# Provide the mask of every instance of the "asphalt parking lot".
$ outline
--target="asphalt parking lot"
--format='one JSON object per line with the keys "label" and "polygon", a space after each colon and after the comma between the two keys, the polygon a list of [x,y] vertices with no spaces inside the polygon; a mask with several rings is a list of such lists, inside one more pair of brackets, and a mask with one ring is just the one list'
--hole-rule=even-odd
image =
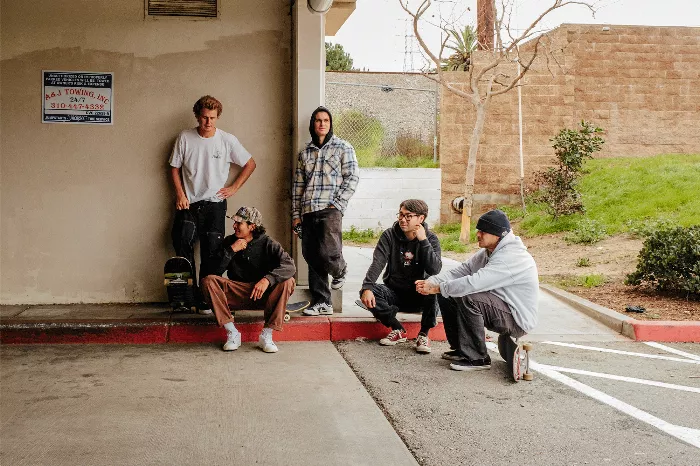
{"label": "asphalt parking lot", "polygon": [[514,383],[508,379],[504,361],[493,351],[491,370],[467,373],[451,371],[439,354],[449,348],[445,343],[434,343],[433,353],[426,356],[417,355],[409,344],[392,348],[380,347],[374,342],[340,342],[338,348],[419,462],[424,465],[464,464],[469,465],[541,464],[700,465],[700,365],[700,344],[667,344],[655,346],[639,342],[608,342],[586,343],[537,342],[533,353],[535,381]]}

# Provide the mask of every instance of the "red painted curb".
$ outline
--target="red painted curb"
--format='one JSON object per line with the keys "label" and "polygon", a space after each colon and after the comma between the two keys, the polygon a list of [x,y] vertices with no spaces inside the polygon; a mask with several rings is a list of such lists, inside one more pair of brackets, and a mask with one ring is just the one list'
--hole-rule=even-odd
{"label": "red painted curb", "polygon": [[687,321],[636,321],[631,324],[633,327],[636,341],[680,342],[700,342],[700,322],[695,321],[691,322]]}
{"label": "red painted curb", "polygon": [[[4,324],[0,325],[0,344],[145,344],[182,343],[224,343],[227,333],[212,320],[193,319],[188,320],[165,322],[61,322],[55,323],[27,322]],[[296,317],[284,325],[283,331],[274,333],[274,341],[331,341],[352,340],[360,337],[372,340],[378,340],[386,336],[389,330],[374,319],[356,318]],[[235,325],[241,333],[243,342],[257,342],[264,323],[260,320],[252,322],[239,322]],[[403,322],[408,338],[415,338],[420,328],[420,322]],[[442,322],[430,331],[430,339],[437,341],[445,341],[445,335]]]}
{"label": "red painted curb", "polygon": [[[284,324],[283,331],[274,333],[274,341],[325,341],[330,340],[330,324],[327,318],[298,318]],[[224,329],[213,323],[207,322],[202,324],[192,323],[173,323],[169,328],[167,343],[222,343],[226,341],[226,333]],[[256,322],[236,323],[236,327],[241,334],[241,342],[257,342],[263,327],[263,321]]]}
{"label": "red painted curb", "polygon": [[92,323],[30,324],[24,324],[4,325],[0,333],[0,344],[150,344],[165,343],[167,334],[167,323],[148,323],[134,324],[112,323]]}
{"label": "red painted curb", "polygon": [[[380,323],[373,319],[351,318],[335,318],[331,320],[331,330],[330,341],[352,340],[359,337],[366,338],[370,340],[378,340],[387,336],[390,330]],[[407,337],[411,339],[416,338],[420,328],[420,322],[401,322],[407,332]],[[430,336],[431,340],[442,341],[446,339],[442,322],[430,331]]]}

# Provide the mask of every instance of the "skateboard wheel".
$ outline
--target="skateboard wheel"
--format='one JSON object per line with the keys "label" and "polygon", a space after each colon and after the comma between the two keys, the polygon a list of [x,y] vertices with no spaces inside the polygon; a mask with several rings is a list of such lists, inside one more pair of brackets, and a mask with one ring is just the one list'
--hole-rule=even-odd
{"label": "skateboard wheel", "polygon": [[523,375],[523,380],[528,381],[532,381],[534,377],[532,373],[526,373],[524,374]]}
{"label": "skateboard wheel", "polygon": [[187,282],[188,286],[192,286],[193,285],[193,281],[191,278],[187,280]]}
{"label": "skateboard wheel", "polygon": [[523,350],[527,351],[531,351],[533,347],[534,346],[530,343],[524,343],[522,346]]}
{"label": "skateboard wheel", "polygon": [[285,312],[284,318],[284,322],[289,322],[291,319],[291,317],[289,313]]}

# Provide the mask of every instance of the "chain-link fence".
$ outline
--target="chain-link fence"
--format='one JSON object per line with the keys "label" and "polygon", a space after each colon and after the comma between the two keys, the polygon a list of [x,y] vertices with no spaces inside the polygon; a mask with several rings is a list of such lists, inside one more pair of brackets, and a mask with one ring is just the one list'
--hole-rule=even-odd
{"label": "chain-link fence", "polygon": [[[436,123],[437,119],[437,90],[434,86],[428,87],[415,87],[381,84],[338,82],[328,79],[326,85],[326,103],[334,113],[333,125],[335,134],[351,143],[355,149],[361,166],[408,167],[433,167],[438,165],[438,155]],[[351,77],[363,78],[362,73],[345,73]],[[376,80],[382,76],[375,73],[368,75]],[[409,75],[410,79],[425,78],[419,75]]]}

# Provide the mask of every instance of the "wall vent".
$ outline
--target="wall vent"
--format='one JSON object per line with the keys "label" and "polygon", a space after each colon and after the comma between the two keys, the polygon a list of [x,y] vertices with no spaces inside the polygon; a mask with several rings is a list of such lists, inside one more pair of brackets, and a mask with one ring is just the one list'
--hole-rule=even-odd
{"label": "wall vent", "polygon": [[218,0],[146,0],[147,16],[185,17],[212,18],[216,18],[218,10]]}

